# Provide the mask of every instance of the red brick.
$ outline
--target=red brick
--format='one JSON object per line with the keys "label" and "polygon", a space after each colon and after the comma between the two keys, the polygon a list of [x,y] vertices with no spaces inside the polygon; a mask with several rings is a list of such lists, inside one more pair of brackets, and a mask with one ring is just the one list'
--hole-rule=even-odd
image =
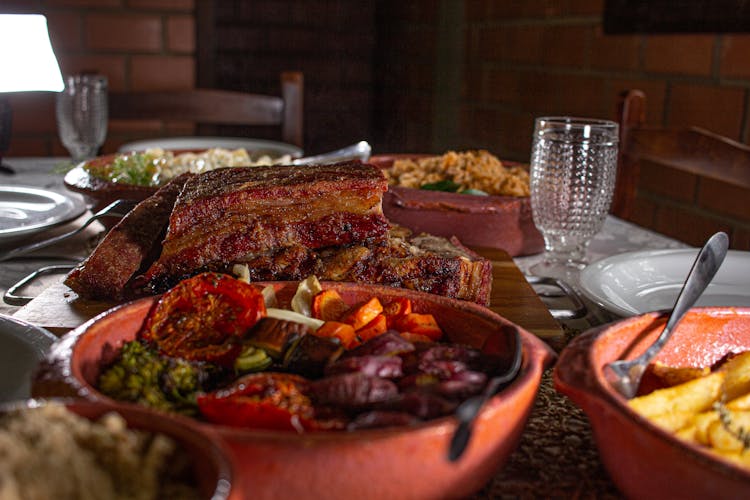
{"label": "red brick", "polygon": [[640,37],[631,35],[604,35],[600,27],[595,30],[592,46],[591,63],[591,67],[595,69],[614,70],[636,70],[639,66]]}
{"label": "red brick", "polygon": [[162,47],[162,23],[159,17],[150,15],[92,14],[86,17],[86,43],[89,48],[97,50],[138,51],[159,51]]}
{"label": "red brick", "polygon": [[646,37],[645,42],[644,68],[648,71],[659,73],[672,73],[698,75],[710,75],[712,68],[714,36],[710,35],[655,35]]}
{"label": "red brick", "polygon": [[134,56],[132,60],[131,75],[131,82],[132,90],[170,90],[195,88],[195,60],[191,57],[185,57],[177,56],[173,57],[161,56]]}
{"label": "red brick", "polygon": [[58,56],[60,51],[81,49],[83,44],[82,35],[82,17],[78,12],[68,11],[53,11],[46,14],[49,30],[51,43]]}
{"label": "red brick", "polygon": [[740,140],[740,132],[744,106],[745,91],[739,88],[725,87],[716,87],[704,85],[674,84],[670,95],[668,125],[673,127],[698,126],[736,140]]}
{"label": "red brick", "polygon": [[656,231],[694,246],[702,246],[711,235],[718,231],[724,231],[731,234],[731,225],[721,220],[698,213],[683,206],[661,205],[657,210],[655,229]]}
{"label": "red brick", "polygon": [[193,16],[186,15],[184,16],[170,16],[167,20],[167,49],[172,51],[185,52],[195,52],[195,22]]}
{"label": "red brick", "polygon": [[543,41],[542,62],[549,65],[565,66],[577,68],[580,68],[588,65],[589,57],[589,48],[592,35],[592,29],[588,26],[572,25],[574,26],[560,25],[548,27],[544,32]]}
{"label": "red brick", "polygon": [[621,92],[626,90],[637,89],[643,91],[646,96],[646,124],[654,126],[664,126],[664,111],[667,85],[664,81],[654,80],[640,80],[616,79],[608,81],[608,93],[611,97],[611,105],[612,117],[616,116],[617,109],[618,97]]}
{"label": "red brick", "polygon": [[13,113],[12,130],[12,135],[20,134],[20,135],[32,133],[49,133],[56,134],[57,128],[55,114],[55,99],[57,94],[52,92],[26,92],[11,94],[9,98]]}
{"label": "red brick", "polygon": [[612,113],[604,92],[605,86],[605,80],[601,78],[575,75],[559,75],[548,78],[551,91],[556,92],[558,101],[557,112],[567,115],[573,115],[597,118],[611,118]]}
{"label": "red brick", "polygon": [[89,72],[95,72],[107,76],[108,80],[108,87],[110,91],[121,91],[126,89],[125,79],[126,55],[113,56],[93,55],[67,55],[60,60],[61,70],[64,74],[71,74]]}
{"label": "red brick", "polygon": [[698,186],[698,205],[708,210],[725,214],[750,222],[750,209],[748,203],[750,199],[750,188],[739,186],[716,180],[702,177]]}
{"label": "red brick", "polygon": [[476,49],[483,60],[492,61],[509,61],[531,63],[539,63],[542,59],[542,55],[545,49],[544,44],[544,31],[541,26],[533,25],[517,25],[509,26],[503,25],[483,29],[478,32],[478,36]]}
{"label": "red brick", "polygon": [[148,10],[173,11],[192,11],[195,7],[195,0],[126,0],[127,6],[132,8]]}
{"label": "red brick", "polygon": [[696,198],[698,179],[696,175],[662,164],[645,160],[641,160],[640,165],[640,176],[638,184],[638,189],[648,191],[669,199],[692,204]]}
{"label": "red brick", "polygon": [[491,18],[507,19],[516,18],[548,18],[560,16],[563,12],[565,8],[564,2],[557,0],[522,0],[496,1],[488,0],[487,15]]}
{"label": "red brick", "polygon": [[522,85],[521,81],[522,73],[505,69],[500,69],[488,68],[483,77],[477,78],[475,74],[469,75],[469,80],[481,82],[481,90],[478,97],[485,101],[506,103],[509,104],[518,104],[519,99],[522,89]]}
{"label": "red brick", "polygon": [[721,61],[721,66],[720,70],[721,76],[739,78],[750,78],[750,59],[747,57],[750,52],[750,35],[743,34],[741,35],[725,35],[722,40]]}
{"label": "red brick", "polygon": [[604,0],[569,0],[567,12],[574,15],[599,15],[603,14],[604,8]]}

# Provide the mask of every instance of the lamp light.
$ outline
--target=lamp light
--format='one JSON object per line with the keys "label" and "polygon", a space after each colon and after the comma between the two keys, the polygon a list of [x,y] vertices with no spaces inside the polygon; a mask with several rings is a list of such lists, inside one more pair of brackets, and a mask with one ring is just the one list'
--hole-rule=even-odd
{"label": "lamp light", "polygon": [[[43,15],[31,14],[0,14],[0,67],[2,71],[0,78],[0,93],[35,91],[48,91],[59,92],[64,89],[62,75],[50,41],[46,19]],[[2,157],[9,147],[12,124],[12,111],[8,99],[0,94],[0,172],[13,173],[12,168],[2,164]]]}

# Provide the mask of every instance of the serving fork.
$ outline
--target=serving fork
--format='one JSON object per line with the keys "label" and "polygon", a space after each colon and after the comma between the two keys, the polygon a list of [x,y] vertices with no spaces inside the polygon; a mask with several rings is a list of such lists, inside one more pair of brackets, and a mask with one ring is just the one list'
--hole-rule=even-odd
{"label": "serving fork", "polygon": [[18,257],[52,245],[72,237],[80,233],[96,220],[109,217],[122,218],[136,206],[139,201],[131,200],[116,200],[95,213],[90,217],[79,227],[70,231],[48,239],[15,248],[6,252],[0,254],[0,261],[4,261]]}

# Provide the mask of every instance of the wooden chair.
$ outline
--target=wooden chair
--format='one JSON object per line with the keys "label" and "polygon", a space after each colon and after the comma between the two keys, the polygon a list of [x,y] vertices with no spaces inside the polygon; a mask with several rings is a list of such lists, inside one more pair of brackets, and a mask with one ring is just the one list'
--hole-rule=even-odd
{"label": "wooden chair", "polygon": [[283,72],[281,76],[281,96],[253,94],[234,91],[202,88],[196,89],[169,91],[116,92],[109,93],[109,115],[110,119],[135,120],[189,121],[198,124],[223,125],[272,126],[281,127],[281,140],[303,148],[303,95],[304,85],[303,74],[299,72]]}
{"label": "wooden chair", "polygon": [[611,212],[615,215],[628,219],[633,215],[642,169],[654,163],[686,171],[699,177],[728,183],[749,185],[750,181],[750,146],[698,127],[668,129],[645,125],[646,96],[641,90],[627,90],[620,95],[617,113],[620,126],[620,150],[617,181]]}

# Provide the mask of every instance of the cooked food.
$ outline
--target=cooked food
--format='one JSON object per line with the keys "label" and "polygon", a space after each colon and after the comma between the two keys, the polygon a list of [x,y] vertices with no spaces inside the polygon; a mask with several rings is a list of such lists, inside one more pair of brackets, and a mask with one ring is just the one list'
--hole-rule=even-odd
{"label": "cooked food", "polygon": [[[177,284],[181,279],[206,271],[231,273],[236,264],[246,264],[251,280],[300,280],[313,273],[326,280],[387,284],[487,304],[491,286],[491,263],[463,246],[458,240],[425,235],[414,236],[406,229],[390,226],[381,209],[382,194],[387,187],[381,170],[356,161],[328,166],[292,167],[256,167],[248,169],[224,169],[186,178],[183,188],[178,185],[185,177],[176,179],[151,198],[141,203],[113,229],[114,236],[101,242],[88,259],[69,274],[66,284],[84,298],[118,300],[139,295],[160,293]],[[155,217],[148,223],[153,230],[144,231],[143,221],[154,211]],[[127,258],[121,258],[122,247],[128,249]],[[174,199],[174,191],[179,189],[181,194]],[[168,224],[163,215],[170,211]]]}
{"label": "cooked food", "polygon": [[282,155],[274,158],[266,154],[253,158],[245,148],[231,150],[220,148],[212,148],[202,152],[188,152],[176,154],[172,151],[154,148],[141,152],[134,152],[118,155],[109,163],[88,163],[83,167],[92,175],[112,182],[144,186],[162,186],[174,178],[185,173],[200,173],[224,167],[237,167],[262,166],[291,163],[291,155]]}
{"label": "cooked food", "polygon": [[445,334],[434,317],[403,298],[386,301],[374,296],[360,303],[347,303],[334,289],[324,290],[313,276],[301,283],[289,309],[278,309],[272,286],[262,289],[224,274],[205,273],[189,278],[164,294],[150,311],[135,340],[125,343],[116,361],[102,371],[98,383],[99,390],[115,398],[196,416],[209,422],[238,427],[291,430],[296,432],[403,425],[450,414],[462,400],[482,390],[489,375],[506,368],[507,360],[498,354],[486,353],[471,347],[440,342]]}
{"label": "cooked food", "polygon": [[450,151],[441,156],[410,159],[397,159],[385,172],[390,185],[412,188],[479,194],[524,197],[530,194],[528,171],[520,166],[505,166],[498,158],[485,150],[458,152]]}
{"label": "cooked food", "polygon": [[355,162],[310,167],[281,166],[215,170],[189,179],[176,202],[170,218],[168,231],[158,260],[146,274],[149,279],[163,275],[182,276],[198,268],[218,263],[235,261],[249,255],[260,255],[283,248],[300,247],[311,249],[381,241],[387,237],[388,223],[382,211],[382,195],[388,187],[380,169]]}
{"label": "cooked food", "polygon": [[73,290],[86,290],[87,296],[119,300],[125,299],[126,287],[131,277],[151,262],[160,250],[160,242],[163,237],[174,204],[189,176],[181,176],[172,181],[135,207],[127,216],[128,222],[124,224],[118,224],[109,231],[93,253],[67,276],[66,282]]}
{"label": "cooked food", "polygon": [[687,370],[683,368],[674,368],[672,373],[664,366],[658,367],[658,379],[663,380],[683,380],[692,373],[692,378],[679,384],[658,389],[629,401],[629,405],[637,412],[680,438],[699,445],[724,458],[746,467],[750,467],[750,415],[750,352],[745,352],[732,357],[717,367],[712,367],[708,370]]}
{"label": "cooked food", "polygon": [[123,418],[117,413],[106,414],[97,421],[92,421],[74,414],[60,404],[48,403],[40,407],[11,411],[0,418],[0,498],[47,499],[72,500],[86,498],[119,499],[201,498],[190,479],[191,471],[187,462],[175,457],[180,450],[177,444],[168,436],[129,429]]}

